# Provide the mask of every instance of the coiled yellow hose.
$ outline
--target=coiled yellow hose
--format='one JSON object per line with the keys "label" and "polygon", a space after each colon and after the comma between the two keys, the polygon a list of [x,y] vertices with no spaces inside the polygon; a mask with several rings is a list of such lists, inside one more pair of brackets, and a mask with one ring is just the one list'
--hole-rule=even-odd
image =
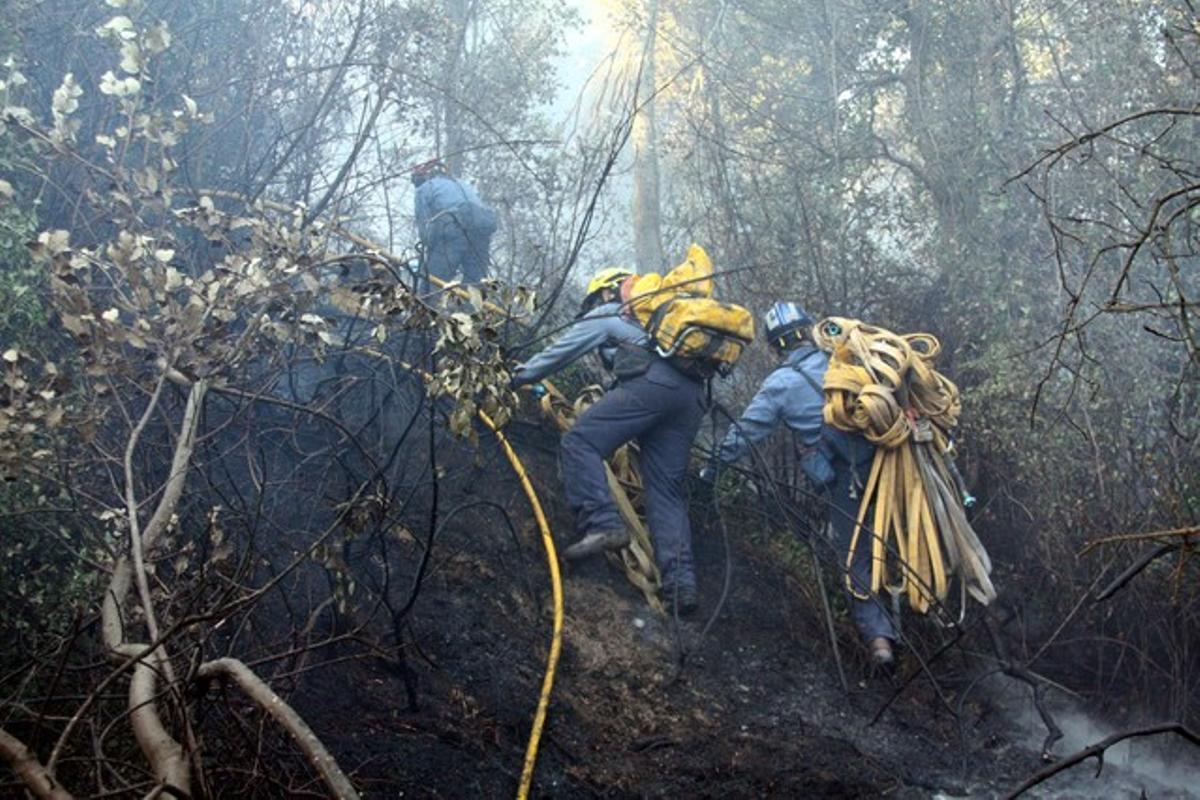
{"label": "coiled yellow hose", "polygon": [[[941,345],[935,337],[921,333],[902,336],[852,319],[830,317],[815,325],[813,337],[817,345],[831,354],[824,382],[825,422],[841,430],[860,434],[877,446],[846,558],[847,587],[857,598],[869,598],[850,583],[850,567],[869,511],[873,510],[870,531],[873,536],[871,594],[885,587],[906,592],[911,606],[921,614],[947,597],[950,575],[957,575],[974,598],[985,605],[995,598],[989,556],[966,518],[960,490],[950,465],[953,454],[950,432],[957,424],[962,404],[956,385],[932,367]],[[887,556],[890,548],[902,564],[891,576]]]}

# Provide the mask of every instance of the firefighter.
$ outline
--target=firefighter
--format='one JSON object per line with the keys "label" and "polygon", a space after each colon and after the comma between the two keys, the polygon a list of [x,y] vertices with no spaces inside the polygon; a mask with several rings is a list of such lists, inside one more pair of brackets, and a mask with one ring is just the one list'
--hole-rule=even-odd
{"label": "firefighter", "polygon": [[621,445],[634,440],[639,444],[639,463],[645,491],[647,521],[663,583],[663,600],[687,616],[698,608],[685,484],[690,448],[705,412],[703,381],[687,375],[652,351],[646,330],[623,312],[619,287],[634,274],[622,268],[606,268],[589,281],[580,318],[550,346],[515,369],[513,387],[535,384],[590,352],[597,351],[617,379],[616,386],[582,414],[561,441],[561,462],[566,499],[574,514],[579,539],[563,552],[568,561],[627,546],[631,538],[607,485],[605,462]]}
{"label": "firefighter", "polygon": [[[830,491],[831,519],[836,539],[843,552],[849,547],[863,486],[874,455],[874,446],[861,436],[843,432],[824,424],[822,382],[828,363],[827,355],[813,344],[810,333],[813,320],[800,305],[792,302],[775,302],[764,318],[767,340],[782,362],[765,380],[737,423],[731,427],[714,454],[714,462],[701,472],[701,479],[711,483],[721,465],[733,464],[749,452],[752,446],[768,437],[781,421],[798,437],[804,449],[800,467],[815,487]],[[853,620],[868,649],[873,663],[884,668],[894,665],[895,627],[877,596],[864,600],[848,594]],[[849,578],[859,594],[869,595],[871,580],[871,536],[860,536]]]}
{"label": "firefighter", "polygon": [[442,160],[434,159],[412,168],[411,179],[415,187],[415,218],[428,275],[448,281],[460,273],[464,283],[477,283],[487,276],[491,240],[497,226],[495,213],[482,201],[474,189],[466,182],[451,176]]}

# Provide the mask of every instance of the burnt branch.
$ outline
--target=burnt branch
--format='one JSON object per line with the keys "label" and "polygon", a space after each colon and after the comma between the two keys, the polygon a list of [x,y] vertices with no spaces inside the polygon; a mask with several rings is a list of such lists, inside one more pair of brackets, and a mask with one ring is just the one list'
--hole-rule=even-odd
{"label": "burnt branch", "polygon": [[1042,769],[1005,796],[1005,800],[1013,800],[1039,784],[1089,758],[1097,758],[1096,778],[1100,775],[1104,765],[1104,754],[1107,749],[1125,740],[1169,733],[1174,733],[1200,748],[1200,736],[1181,723],[1173,722],[1134,729],[1114,734],[1065,758],[1057,763]]}

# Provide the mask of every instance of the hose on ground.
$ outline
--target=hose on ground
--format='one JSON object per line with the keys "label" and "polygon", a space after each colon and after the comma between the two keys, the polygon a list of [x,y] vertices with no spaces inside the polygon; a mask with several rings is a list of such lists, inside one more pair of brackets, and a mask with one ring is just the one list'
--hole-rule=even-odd
{"label": "hose on ground", "polygon": [[483,411],[479,411],[479,417],[495,434],[526,494],[540,530],[550,572],[554,607],[551,645],[538,703],[527,747],[517,796],[519,800],[525,800],[529,795],[541,737],[561,651],[562,631],[564,614],[562,585],[557,553],[546,516],[524,466],[504,434]]}

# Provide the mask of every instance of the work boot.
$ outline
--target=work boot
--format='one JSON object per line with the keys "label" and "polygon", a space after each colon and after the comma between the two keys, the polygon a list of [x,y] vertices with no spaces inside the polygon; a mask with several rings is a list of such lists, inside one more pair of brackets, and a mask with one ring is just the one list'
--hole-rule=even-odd
{"label": "work boot", "polygon": [[600,531],[587,534],[578,541],[564,550],[562,555],[568,560],[578,560],[605,551],[613,551],[618,550],[629,545],[631,538],[629,533],[625,528]]}
{"label": "work boot", "polygon": [[677,610],[680,617],[687,617],[693,615],[698,609],[698,601],[696,587],[689,585],[682,585],[678,586],[663,586],[661,590],[661,599],[668,614],[674,614]]}
{"label": "work boot", "polygon": [[895,661],[894,653],[891,641],[885,637],[876,637],[869,642],[868,646],[870,653],[871,663],[876,667],[885,670],[890,670],[894,667]]}

